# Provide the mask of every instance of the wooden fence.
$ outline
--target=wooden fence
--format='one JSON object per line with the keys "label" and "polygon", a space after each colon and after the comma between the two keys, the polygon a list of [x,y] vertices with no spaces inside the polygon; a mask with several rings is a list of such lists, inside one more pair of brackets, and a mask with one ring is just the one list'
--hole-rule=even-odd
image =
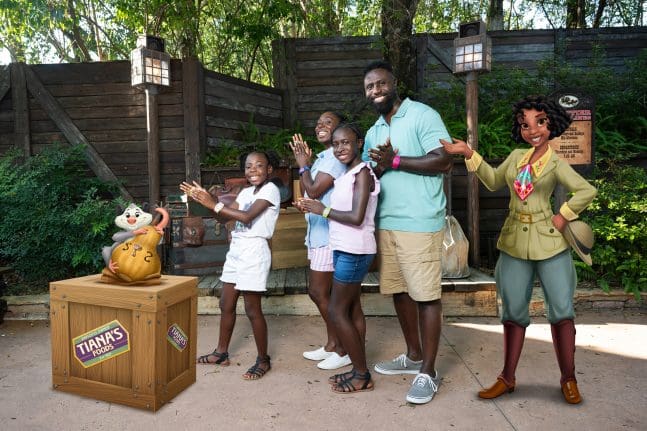
{"label": "wooden fence", "polygon": [[[307,128],[313,127],[319,114],[326,109],[355,112],[365,102],[362,87],[363,69],[369,62],[381,58],[380,38],[376,37],[340,37],[315,39],[282,39],[274,42],[274,74],[275,86],[285,90],[285,114],[291,124],[298,122]],[[539,61],[552,58],[577,68],[585,67],[598,46],[604,50],[603,64],[617,71],[625,70],[627,60],[633,59],[643,50],[647,48],[647,27],[611,28],[591,30],[553,30],[497,31],[488,33],[492,40],[492,50],[493,64],[514,67],[536,72]],[[421,34],[415,36],[417,67],[417,89],[420,94],[432,83],[448,82],[456,79],[451,72],[452,64],[453,40],[457,37],[456,33],[446,34]]]}
{"label": "wooden fence", "polygon": [[[87,145],[89,165],[101,179],[121,181],[123,195],[140,202],[148,199],[147,138],[146,102],[144,92],[130,85],[130,63],[126,61],[47,65],[27,65],[16,63],[0,69],[0,155],[12,147],[18,147],[27,155],[39,153],[45,145],[83,143]],[[282,105],[282,91],[204,70],[198,62],[173,60],[171,66],[171,86],[161,89],[158,98],[160,153],[160,188],[162,197],[178,193],[178,184],[186,178],[200,179],[200,162],[208,145],[215,146],[225,143],[240,144],[243,140],[243,128],[251,122],[263,133],[273,133],[283,128]]]}
{"label": "wooden fence", "polygon": [[[363,106],[362,73],[368,62],[382,58],[377,36],[316,39],[281,39],[273,43],[275,89],[205,70],[197,60],[171,61],[171,87],[161,89],[158,99],[160,151],[159,183],[162,200],[178,191],[177,184],[187,178],[200,180],[204,173],[200,163],[207,149],[227,144],[239,145],[245,142],[245,128],[252,124],[262,133],[271,133],[300,124],[302,128],[310,131],[321,112],[328,109],[356,112]],[[0,68],[0,155],[12,147],[18,147],[26,154],[34,154],[52,143],[83,143],[87,144],[89,165],[100,178],[121,181],[123,195],[136,201],[147,201],[149,189],[146,105],[144,92],[130,86],[130,63],[126,61],[97,63],[34,65],[15,64]],[[539,60],[553,58],[583,68],[597,46],[604,48],[606,65],[616,70],[624,70],[627,61],[647,47],[647,27],[591,30],[546,30],[491,33],[494,62],[535,71]],[[422,91],[432,82],[446,82],[456,79],[451,72],[451,59],[454,34],[422,35],[415,36],[417,59],[417,86]],[[482,190],[480,197],[481,254],[487,264],[507,207],[507,191],[492,193]],[[452,209],[465,227],[466,179],[463,164],[457,164],[452,179]],[[211,171],[205,183],[214,180]]]}

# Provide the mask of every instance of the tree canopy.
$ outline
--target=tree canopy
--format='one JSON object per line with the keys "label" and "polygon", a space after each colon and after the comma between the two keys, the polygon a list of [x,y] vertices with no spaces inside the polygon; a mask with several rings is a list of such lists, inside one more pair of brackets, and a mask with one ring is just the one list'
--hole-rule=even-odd
{"label": "tree canopy", "polygon": [[[522,0],[514,2],[499,0],[181,0],[0,0],[0,46],[9,51],[12,61],[35,63],[93,61],[127,59],[138,34],[145,33],[165,37],[168,52],[175,58],[195,56],[208,68],[219,72],[265,84],[272,84],[271,41],[283,37],[311,37],[383,35],[387,55],[392,48],[391,44],[403,43],[413,33],[455,32],[460,22],[476,19],[485,19],[491,29],[576,28],[645,25],[645,0]],[[406,57],[401,64],[397,53],[391,52],[400,68],[406,68]]]}

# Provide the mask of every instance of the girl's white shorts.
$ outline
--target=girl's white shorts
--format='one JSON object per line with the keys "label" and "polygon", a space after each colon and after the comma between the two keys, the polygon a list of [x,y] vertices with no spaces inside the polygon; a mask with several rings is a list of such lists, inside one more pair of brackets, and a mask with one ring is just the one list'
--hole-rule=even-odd
{"label": "girl's white shorts", "polygon": [[235,284],[235,290],[246,291],[265,292],[266,288],[267,280],[271,265],[271,254],[268,242],[265,238],[256,238],[233,238],[228,252],[225,261],[220,279],[223,282]]}

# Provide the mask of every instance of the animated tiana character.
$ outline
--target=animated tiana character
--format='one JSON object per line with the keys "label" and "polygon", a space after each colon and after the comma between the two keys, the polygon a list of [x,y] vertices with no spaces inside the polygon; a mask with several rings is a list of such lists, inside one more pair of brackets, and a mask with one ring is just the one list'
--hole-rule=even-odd
{"label": "animated tiana character", "polygon": [[[535,276],[539,277],[548,307],[548,314],[556,356],[561,372],[561,388],[565,400],[572,404],[580,403],[582,399],[577,386],[574,363],[575,335],[573,296],[577,281],[569,243],[590,266],[590,249],[593,240],[590,228],[581,221],[572,222],[591,203],[597,192],[593,187],[553,151],[548,141],[559,136],[570,126],[571,118],[561,106],[543,96],[530,96],[516,103],[513,108],[512,138],[517,142],[526,142],[532,148],[513,150],[500,166],[493,168],[464,141],[453,139],[453,143],[441,140],[447,153],[464,155],[468,171],[474,172],[483,184],[492,192],[506,186],[510,189],[509,213],[502,228],[497,244],[500,254],[495,270],[497,289],[502,301],[502,320],[504,335],[504,369],[492,386],[479,392],[479,397],[487,399],[495,398],[515,389],[515,372],[522,349],[526,328],[530,322],[528,308]],[[550,197],[558,183],[572,194],[555,215],[551,208]]]}

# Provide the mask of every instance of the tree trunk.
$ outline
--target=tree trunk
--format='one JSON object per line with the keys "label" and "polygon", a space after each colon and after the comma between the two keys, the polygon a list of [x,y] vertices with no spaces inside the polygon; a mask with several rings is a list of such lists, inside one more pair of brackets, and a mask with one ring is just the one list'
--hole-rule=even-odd
{"label": "tree trunk", "polygon": [[82,61],[87,62],[92,61],[92,59],[81,31],[76,13],[74,1],[72,0],[67,0],[67,11],[72,23],[72,33],[64,32],[73,42],[73,49],[75,52],[75,56]]}
{"label": "tree trunk", "polygon": [[492,31],[499,30],[504,30],[503,25],[503,16],[504,12],[503,5],[503,0],[490,0],[488,9],[487,20],[488,30]]}
{"label": "tree trunk", "polygon": [[407,97],[416,92],[416,61],[412,30],[414,17],[420,0],[383,0],[381,17],[382,25],[382,37],[384,44],[384,58],[393,65],[394,73],[400,84],[398,89],[401,97]]}
{"label": "tree trunk", "polygon": [[566,27],[570,29],[581,28],[586,28],[585,15],[585,0],[567,0],[567,10]]}

